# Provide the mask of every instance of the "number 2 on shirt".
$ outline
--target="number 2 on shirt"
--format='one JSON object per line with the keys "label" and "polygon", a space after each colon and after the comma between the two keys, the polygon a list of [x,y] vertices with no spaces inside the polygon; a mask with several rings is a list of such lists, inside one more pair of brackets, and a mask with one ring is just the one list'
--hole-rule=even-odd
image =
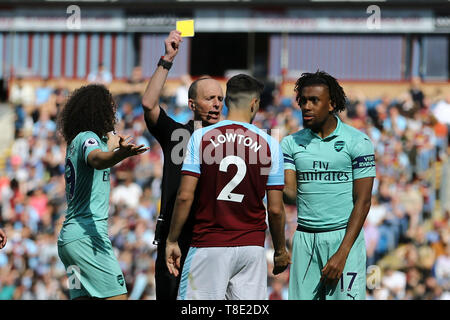
{"label": "number 2 on shirt", "polygon": [[237,171],[235,175],[231,180],[222,190],[218,196],[216,200],[220,200],[236,202],[242,202],[244,195],[243,194],[231,193],[239,184],[244,178],[247,171],[247,167],[245,161],[241,158],[237,156],[231,155],[222,159],[219,165],[219,170],[222,172],[227,172],[229,164],[233,164],[237,166]]}

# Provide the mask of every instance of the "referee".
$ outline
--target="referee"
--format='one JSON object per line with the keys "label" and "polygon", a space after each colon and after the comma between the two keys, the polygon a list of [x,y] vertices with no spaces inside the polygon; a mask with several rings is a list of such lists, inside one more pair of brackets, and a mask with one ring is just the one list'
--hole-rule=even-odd
{"label": "referee", "polygon": [[[194,121],[204,126],[217,123],[220,119],[223,103],[223,93],[222,88],[216,80],[208,77],[200,78],[192,83],[188,92],[188,105],[194,114],[194,119],[185,124],[174,121],[159,105],[159,99],[169,71],[182,41],[179,31],[173,30],[165,40],[165,55],[159,60],[158,65],[146,88],[142,101],[147,128],[160,144],[164,155],[164,159],[160,213],[155,233],[155,242],[158,246],[155,270],[156,300],[176,300],[179,283],[179,279],[170,274],[165,264],[165,245],[170,226],[172,213],[180,181],[182,164],[187,144],[194,129]],[[187,256],[191,238],[192,228],[192,219],[189,219],[180,234],[179,243],[183,258]],[[185,260],[181,259],[181,267]]]}

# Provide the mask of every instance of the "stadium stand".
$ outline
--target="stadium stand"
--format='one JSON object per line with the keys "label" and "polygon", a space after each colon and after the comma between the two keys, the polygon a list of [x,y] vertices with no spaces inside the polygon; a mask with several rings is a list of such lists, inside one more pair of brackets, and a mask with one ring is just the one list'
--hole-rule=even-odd
{"label": "stadium stand", "polygon": [[[367,299],[450,299],[450,187],[447,182],[450,172],[448,157],[450,124],[438,114],[450,109],[450,97],[422,83],[423,99],[418,101],[405,84],[393,95],[383,94],[393,87],[383,84],[377,94],[366,95],[364,89],[344,85],[348,95],[347,111],[340,116],[343,120],[368,134],[376,146],[377,176],[373,194],[373,203],[364,227],[368,257],[368,275]],[[41,81],[30,81],[31,89],[11,95],[8,107],[3,105],[0,120],[3,159],[0,163],[0,225],[8,235],[8,244],[0,253],[0,299],[68,299],[68,284],[66,272],[57,254],[56,241],[64,217],[65,203],[64,165],[65,145],[56,130],[56,116],[69,92],[82,83],[50,81],[51,93],[38,106],[35,99]],[[123,82],[115,81],[110,85],[119,107],[119,122],[117,130],[134,136],[138,144],[143,143],[151,147],[150,151],[135,158],[125,160],[114,168],[111,175],[112,189],[110,207],[110,237],[125,277],[130,299],[155,299],[154,268],[156,246],[152,245],[159,202],[162,167],[162,153],[156,141],[146,129],[139,100],[132,97],[133,93],[123,90]],[[294,102],[292,89],[287,83],[285,87],[276,87],[268,102],[253,122],[260,128],[279,132],[279,139],[302,128],[301,114]],[[174,81],[169,84],[161,104],[172,117],[190,118],[190,110],[176,107],[174,97],[178,83]],[[269,273],[269,299],[287,299],[287,291],[289,271],[275,277]],[[286,235],[289,245],[296,227],[296,208],[287,205]],[[269,268],[271,263],[271,241],[267,238],[266,245]],[[15,133],[8,138],[7,131]],[[10,84],[11,91],[16,82]]]}

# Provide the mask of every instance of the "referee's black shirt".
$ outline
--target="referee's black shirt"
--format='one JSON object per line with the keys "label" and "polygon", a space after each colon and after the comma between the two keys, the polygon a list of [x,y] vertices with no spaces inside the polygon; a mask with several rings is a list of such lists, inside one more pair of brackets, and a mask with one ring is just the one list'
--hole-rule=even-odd
{"label": "referee's black shirt", "polygon": [[[194,130],[194,121],[191,120],[185,124],[177,122],[168,116],[166,112],[160,106],[160,113],[156,124],[152,126],[149,120],[145,117],[146,124],[149,131],[156,139],[160,144],[164,154],[163,174],[161,188],[161,200],[160,215],[162,214],[164,221],[161,227],[160,242],[159,246],[165,247],[165,243],[170,229],[170,223],[178,189],[180,183],[182,163],[190,136]],[[189,230],[189,224],[186,224],[180,236],[180,240],[186,237],[190,237],[191,230]],[[172,160],[172,150],[176,147],[178,151],[176,164]],[[181,134],[181,130],[173,132],[178,129],[187,130]]]}

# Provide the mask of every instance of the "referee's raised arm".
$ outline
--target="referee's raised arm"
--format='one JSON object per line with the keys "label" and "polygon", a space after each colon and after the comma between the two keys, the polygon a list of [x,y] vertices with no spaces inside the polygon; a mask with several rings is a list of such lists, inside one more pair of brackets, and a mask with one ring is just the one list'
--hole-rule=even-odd
{"label": "referee's raised arm", "polygon": [[142,99],[142,106],[144,110],[144,115],[147,123],[151,125],[155,125],[158,119],[160,112],[159,103],[159,99],[173,61],[178,52],[179,46],[182,41],[181,34],[179,31],[173,29],[165,40],[165,53],[158,62],[157,67],[147,86]]}

